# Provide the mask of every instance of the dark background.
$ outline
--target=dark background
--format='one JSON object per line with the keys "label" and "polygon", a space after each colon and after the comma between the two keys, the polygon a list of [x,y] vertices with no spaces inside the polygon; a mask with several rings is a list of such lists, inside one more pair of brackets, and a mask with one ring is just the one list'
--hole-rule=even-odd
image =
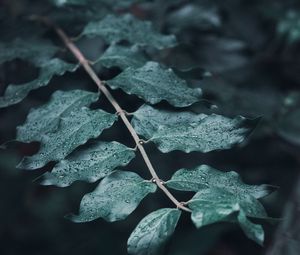
{"label": "dark background", "polygon": [[[175,33],[180,44],[173,49],[149,53],[157,60],[178,69],[195,68],[187,77],[191,86],[203,88],[205,100],[188,108],[195,112],[218,112],[230,117],[238,115],[260,119],[258,126],[243,145],[229,150],[204,154],[176,152],[162,154],[151,144],[147,144],[146,148],[161,177],[166,180],[179,168],[191,168],[204,163],[221,170],[233,170],[239,172],[245,182],[252,184],[265,183],[280,187],[275,192],[262,200],[270,216],[283,219],[272,224],[263,222],[266,233],[265,247],[261,247],[248,239],[235,224],[216,224],[197,230],[190,221],[188,214],[184,214],[171,240],[167,243],[163,254],[174,255],[295,255],[300,254],[300,215],[299,211],[300,201],[299,183],[300,148],[300,1],[274,0],[249,1],[243,0],[207,1],[166,1],[160,0],[133,5],[129,8],[113,9],[109,4],[105,7],[117,13],[130,12],[142,19],[151,19],[156,28],[164,33]],[[38,144],[25,144],[10,142],[5,149],[0,149],[0,254],[6,255],[115,254],[126,254],[126,244],[128,236],[140,220],[153,210],[172,205],[161,192],[148,196],[126,220],[109,224],[101,219],[89,223],[75,224],[65,219],[64,215],[78,210],[79,202],[85,193],[93,190],[97,184],[77,182],[67,188],[48,187],[40,186],[37,178],[47,170],[51,170],[53,163],[38,171],[22,171],[14,167],[22,156],[34,154],[38,149]],[[41,33],[63,47],[51,31],[44,31],[40,25],[27,24],[26,17],[34,12],[49,15],[71,34],[77,34],[88,17],[81,9],[56,9],[46,1],[1,0],[0,5],[0,39],[4,41],[13,38]],[[16,126],[23,123],[30,108],[40,105],[48,100],[54,90],[81,88],[97,91],[95,87],[83,71],[79,69],[76,73],[54,78],[49,86],[32,92],[23,102],[0,111],[0,144],[14,139]],[[25,82],[35,77],[39,71],[29,63],[19,59],[0,65],[0,96],[8,84]],[[102,140],[117,140],[133,147],[133,143],[122,123],[118,123],[100,136]],[[87,56],[95,59],[107,46],[100,39],[92,40],[82,40],[78,43]],[[134,111],[143,103],[134,96],[129,96],[118,90],[112,92],[127,111]],[[126,169],[132,169],[138,172],[145,178],[150,178],[139,155]],[[118,69],[107,69],[97,66],[100,78],[108,79],[119,73]],[[89,14],[101,16],[104,11],[103,5],[95,4]],[[103,97],[97,104],[108,111],[114,112]],[[193,194],[174,193],[184,201]],[[62,50],[61,57],[75,61]],[[158,107],[171,108],[165,102]]]}

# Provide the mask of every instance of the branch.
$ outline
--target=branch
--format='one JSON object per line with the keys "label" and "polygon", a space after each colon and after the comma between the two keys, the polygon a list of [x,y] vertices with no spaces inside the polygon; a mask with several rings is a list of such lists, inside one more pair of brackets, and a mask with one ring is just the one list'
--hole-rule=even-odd
{"label": "branch", "polygon": [[104,84],[99,78],[91,66],[89,61],[87,60],[79,49],[61,28],[57,26],[48,19],[44,17],[32,16],[31,19],[34,20],[38,20],[53,28],[58,35],[64,43],[67,48],[69,49],[84,68],[87,73],[90,77],[95,83],[99,89],[106,97],[121,118],[134,140],[137,148],[140,152],[147,167],[152,177],[152,180],[178,208],[191,213],[191,210],[185,206],[174,197],[161,181],[154,168],[143,146],[143,142],[139,137],[131,124],[128,119],[126,115],[126,111],[121,108],[121,107],[109,91]]}

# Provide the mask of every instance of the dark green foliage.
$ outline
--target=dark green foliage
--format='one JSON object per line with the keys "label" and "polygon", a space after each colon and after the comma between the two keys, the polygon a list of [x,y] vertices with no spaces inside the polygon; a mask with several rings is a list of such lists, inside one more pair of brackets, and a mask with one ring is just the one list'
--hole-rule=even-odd
{"label": "dark green foliage", "polygon": [[[129,254],[146,255],[162,253],[165,242],[173,235],[181,214],[190,216],[189,222],[197,228],[222,222],[236,223],[249,239],[263,246],[265,235],[262,224],[268,217],[261,200],[271,192],[271,185],[254,185],[242,180],[237,171],[244,170],[238,166],[229,172],[217,170],[210,166],[216,163],[210,159],[206,165],[174,171],[172,176],[163,180],[155,179],[153,172],[164,168],[164,162],[156,162],[154,171],[146,160],[151,175],[146,175],[138,162],[142,157],[136,157],[138,145],[148,143],[165,154],[161,158],[177,155],[185,157],[189,154],[199,161],[217,151],[240,147],[247,148],[251,131],[257,137],[270,134],[277,134],[287,141],[300,145],[299,128],[299,93],[283,93],[267,86],[250,89],[248,84],[240,85],[240,81],[252,76],[247,73],[246,59],[251,50],[257,50],[263,42],[255,42],[247,48],[241,38],[232,38],[224,27],[221,9],[227,10],[226,6],[210,1],[185,3],[180,1],[143,1],[49,0],[44,10],[38,3],[37,13],[33,10],[23,14],[27,21],[32,19],[31,13],[39,14],[49,10],[49,16],[70,35],[79,35],[72,40],[85,53],[92,56],[94,68],[103,82],[119,101],[122,95],[125,99],[120,105],[133,111],[127,116],[137,134],[146,140],[135,141],[136,148],[125,138],[127,130],[119,125],[121,112],[115,113],[107,103],[104,93],[90,91],[89,77],[81,74],[82,70],[69,51],[61,49],[62,45],[46,26],[41,34],[34,37],[16,35],[13,41],[6,40],[0,43],[0,64],[9,68],[9,62],[21,60],[29,63],[38,69],[37,77],[19,84],[9,83],[0,99],[0,109],[19,103],[27,97],[41,93],[52,93],[50,99],[40,99],[43,103],[30,110],[25,121],[17,126],[16,141],[22,143],[38,142],[40,147],[29,156],[24,157],[16,167],[31,170],[42,168],[46,170],[39,181],[42,185],[74,188],[77,184],[97,187],[91,192],[85,190],[77,213],[66,216],[74,222],[89,222],[101,218],[109,222],[121,221],[127,218],[130,222],[139,208],[150,213],[140,221],[129,237],[127,244]],[[299,13],[287,11],[277,23],[278,40],[285,40],[289,44],[296,44],[299,39]],[[170,197],[164,189],[171,188],[186,200],[172,209],[168,204],[157,210],[156,205],[141,207],[143,198],[155,200],[159,194],[151,195],[157,191],[159,187]],[[253,131],[261,115],[266,115],[261,130]],[[224,85],[216,79],[215,73],[224,75]],[[148,8],[153,8],[153,13],[147,13]],[[233,73],[243,76],[232,78]],[[174,164],[180,160],[173,157]],[[218,54],[227,57],[218,59]],[[148,17],[155,22],[146,21]]]}

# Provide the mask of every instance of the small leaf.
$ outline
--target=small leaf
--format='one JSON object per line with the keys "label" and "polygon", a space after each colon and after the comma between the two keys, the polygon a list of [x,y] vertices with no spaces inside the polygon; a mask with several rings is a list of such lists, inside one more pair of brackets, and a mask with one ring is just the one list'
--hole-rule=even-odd
{"label": "small leaf", "polygon": [[129,67],[132,67],[137,68],[144,65],[147,61],[147,60],[144,54],[139,50],[138,46],[135,45],[131,47],[124,46],[120,45],[112,44],[103,54],[99,59],[97,62],[99,61],[102,65],[108,68],[113,67],[120,67],[121,69],[125,69]]}
{"label": "small leaf", "polygon": [[153,212],[148,215],[139,223],[130,236],[128,240],[128,254],[145,255],[157,254],[160,248],[167,240],[173,233],[176,227],[178,221],[181,214],[181,211],[177,209],[165,208]]}
{"label": "small leaf", "polygon": [[171,188],[178,190],[187,191],[193,191],[197,192],[201,189],[212,187],[223,188],[239,196],[252,194],[251,195],[256,198],[260,198],[265,196],[269,194],[272,190],[271,186],[265,185],[250,185],[243,183],[240,177],[237,173],[233,171],[227,172],[223,172],[206,165],[202,165],[190,170],[186,169],[181,169],[175,172],[175,173],[170,180],[166,182],[166,185]]}
{"label": "small leaf", "polygon": [[89,106],[93,102],[94,102],[98,99],[99,95],[98,93],[89,92],[81,90],[74,90],[70,91],[56,91],[52,96],[48,103],[30,111],[25,122],[22,126],[17,126],[17,136],[16,140],[21,142],[25,142],[40,141],[45,134],[55,131],[57,128],[61,117],[67,116],[69,114],[73,111],[77,111],[84,106]]}
{"label": "small leaf", "polygon": [[[230,216],[234,216],[234,213],[243,212],[246,216],[262,218],[265,218],[267,215],[261,203],[249,194],[238,194],[230,192],[229,189],[212,187],[210,188],[202,189],[194,195],[194,196],[188,203],[189,208],[193,211],[191,216],[192,220],[196,226],[198,228],[221,221],[230,221]],[[257,232],[257,225],[251,223],[242,218],[243,219],[238,219],[239,221],[243,220],[241,224],[242,224],[242,228],[248,236],[252,232]]]}
{"label": "small leaf", "polygon": [[85,149],[80,150],[75,154],[70,156],[65,160],[60,161],[53,169],[51,173],[44,174],[44,179],[42,182],[43,185],[54,185],[64,187],[71,185],[74,181],[78,180],[90,182],[94,182],[108,175],[117,167],[127,165],[135,156],[134,151],[124,145],[117,142],[98,142]]}
{"label": "small leaf", "polygon": [[8,43],[0,43],[0,64],[9,61],[13,60],[17,58],[29,61],[39,66],[39,64],[43,62],[44,59],[50,59],[59,49],[53,45],[49,42],[45,40],[37,39],[28,39],[26,40],[16,39],[12,42]]}
{"label": "small leaf", "polygon": [[188,112],[183,112],[179,113],[157,110],[147,105],[142,105],[134,114],[132,121],[132,123],[137,133],[143,136],[158,145],[159,150],[165,153],[175,150],[180,150],[186,152],[196,151],[207,152],[215,150],[227,149],[237,144],[242,142],[250,131],[248,120],[240,116],[234,119],[232,119],[219,115],[214,114],[210,115],[200,114],[195,114]]}
{"label": "small leaf", "polygon": [[124,219],[133,212],[145,196],[156,191],[156,184],[143,180],[140,176],[133,172],[123,171],[116,171],[103,179],[97,188],[92,192],[84,196],[81,202],[79,215],[71,215],[69,218],[75,222],[86,222],[94,220],[100,217],[105,219],[107,221],[111,222]]}
{"label": "small leaf", "polygon": [[155,104],[163,100],[167,101],[172,105],[178,107],[183,107],[188,106],[200,100],[201,90],[200,88],[193,89],[187,86],[187,83],[183,80],[176,76],[172,69],[166,69],[157,63],[155,62],[147,62],[143,67],[137,68],[132,68],[130,67],[126,69],[120,74],[111,80],[107,81],[107,84],[113,89],[120,88],[129,94],[134,94],[152,104]]}
{"label": "small leaf", "polygon": [[28,95],[31,90],[34,90],[47,85],[50,81],[55,75],[63,75],[66,71],[73,72],[78,68],[78,65],[70,64],[56,58],[48,60],[39,66],[41,68],[39,76],[34,80],[24,84],[20,85],[9,85],[5,91],[4,96],[0,97],[0,109],[17,103],[21,101]]}
{"label": "small leaf", "polygon": [[252,222],[248,220],[246,214],[241,210],[238,215],[238,221],[242,229],[248,238],[256,242],[261,245],[263,245],[264,239],[264,231],[261,225],[252,223]]}
{"label": "small leaf", "polygon": [[80,145],[86,143],[89,139],[98,137],[104,129],[109,128],[117,120],[117,116],[101,110],[91,110],[87,108],[82,108],[75,112],[73,112],[67,116],[62,118],[59,127],[56,132],[47,134],[42,137],[40,149],[38,153],[30,157],[25,157],[18,166],[18,168],[31,169],[36,169],[42,167],[51,161],[58,161],[63,159],[70,153]]}
{"label": "small leaf", "polygon": [[172,35],[164,35],[160,34],[153,29],[151,22],[147,21],[142,21],[137,19],[130,14],[124,14],[126,15],[118,16],[108,15],[103,19],[99,21],[93,21],[88,24],[84,29],[80,36],[85,36],[90,37],[101,36],[106,42],[110,43],[116,43],[125,40],[133,44],[144,46],[150,46],[159,49],[167,48],[172,47],[176,45],[176,38]]}

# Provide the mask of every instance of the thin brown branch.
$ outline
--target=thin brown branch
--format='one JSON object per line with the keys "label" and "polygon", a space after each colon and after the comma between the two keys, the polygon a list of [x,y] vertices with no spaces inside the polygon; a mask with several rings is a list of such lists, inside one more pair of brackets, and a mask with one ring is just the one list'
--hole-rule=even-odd
{"label": "thin brown branch", "polygon": [[90,77],[95,83],[99,89],[106,97],[118,114],[129,131],[135,142],[136,146],[140,152],[147,167],[152,177],[152,179],[156,184],[165,194],[176,206],[178,208],[191,213],[191,210],[185,206],[174,197],[161,181],[154,168],[141,142],[142,141],[139,137],[131,124],[128,119],[126,115],[126,111],[122,109],[118,103],[109,91],[104,84],[99,78],[91,66],[89,61],[87,60],[79,49],[61,28],[52,23],[50,20],[44,17],[39,17],[35,16],[31,19],[39,20],[51,27],[52,27],[64,43],[66,47],[70,50],[83,67]]}

